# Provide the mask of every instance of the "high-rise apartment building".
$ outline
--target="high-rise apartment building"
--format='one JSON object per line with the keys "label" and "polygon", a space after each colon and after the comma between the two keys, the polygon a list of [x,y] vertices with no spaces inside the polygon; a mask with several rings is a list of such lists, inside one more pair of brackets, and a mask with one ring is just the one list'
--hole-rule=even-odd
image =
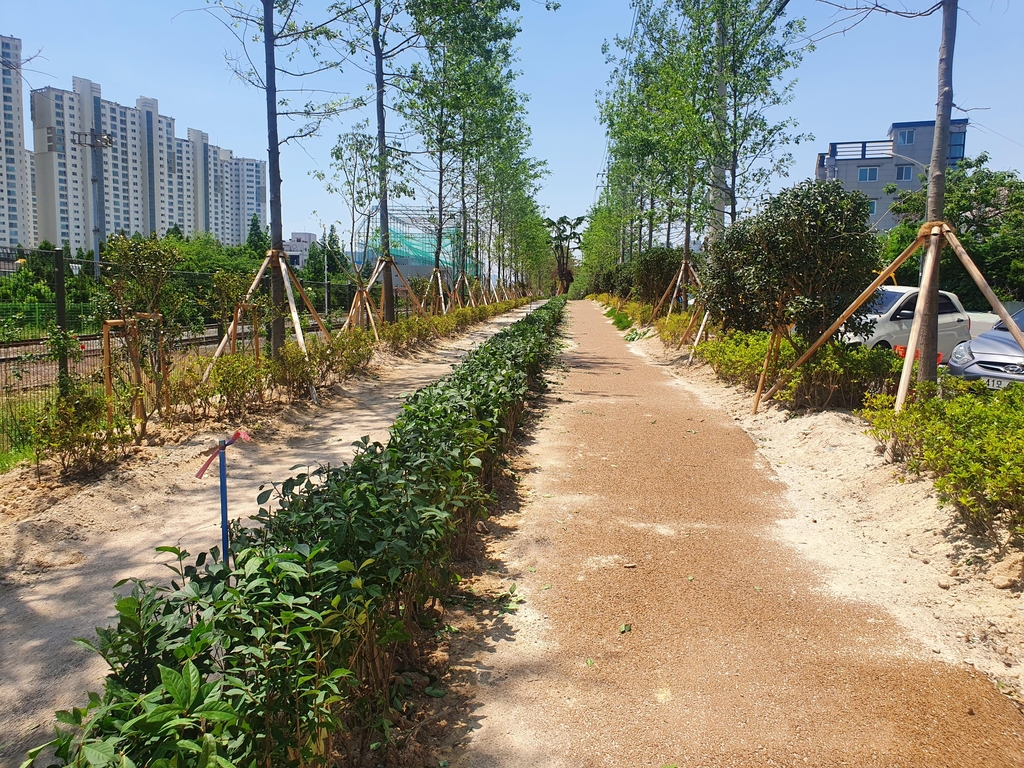
{"label": "high-rise apartment building", "polygon": [[0,177],[0,246],[11,246],[31,241],[32,235],[31,178],[30,158],[25,146],[25,124],[23,112],[23,92],[21,72],[22,56],[21,39],[0,35],[0,77],[2,77],[3,114],[3,165]]}
{"label": "high-rise apartment building", "polygon": [[103,99],[99,84],[75,76],[71,91],[47,86],[30,92],[33,150],[26,149],[21,70],[22,46],[19,38],[0,36],[0,68],[3,85],[3,167],[0,176],[0,245],[35,245],[44,240],[87,250],[119,232],[163,235],[175,225],[187,236],[199,231],[209,231],[228,246],[245,242],[253,213],[264,226],[267,218],[266,161],[237,157],[229,150],[209,144],[208,134],[189,128],[188,138],[176,138],[174,119],[160,113],[157,99],[141,96],[132,107]]}
{"label": "high-rise apartment building", "polygon": [[174,119],[161,114],[156,98],[140,97],[133,108],[103,99],[98,84],[75,77],[73,92],[49,87],[32,91],[32,116],[36,151],[35,168],[39,238],[92,250],[96,242],[120,232],[162,235],[175,225],[186,235],[206,230],[228,245],[241,244],[247,236],[248,218],[241,222],[239,216],[257,214],[261,223],[266,221],[266,162],[233,156],[232,151],[211,145],[206,133],[189,128],[187,139],[176,138]]}

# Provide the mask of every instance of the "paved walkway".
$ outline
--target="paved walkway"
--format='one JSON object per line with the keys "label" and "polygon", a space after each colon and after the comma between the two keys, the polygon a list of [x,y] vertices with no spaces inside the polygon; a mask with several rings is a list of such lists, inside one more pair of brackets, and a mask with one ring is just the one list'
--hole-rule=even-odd
{"label": "paved walkway", "polygon": [[788,516],[783,491],[759,462],[752,442],[723,412],[711,410],[674,383],[666,371],[631,353],[595,303],[571,302],[571,348],[563,355],[569,371],[549,395],[550,405],[527,450],[523,510],[491,524],[514,528],[496,556],[525,601],[515,615],[491,624],[485,644],[459,640],[469,659],[456,669],[474,698],[461,745],[450,756],[452,768],[585,768],[589,766],[1007,766],[1024,764],[1024,721],[1016,708],[979,673],[939,662],[880,609],[827,596],[816,568],[771,536],[774,520]]}

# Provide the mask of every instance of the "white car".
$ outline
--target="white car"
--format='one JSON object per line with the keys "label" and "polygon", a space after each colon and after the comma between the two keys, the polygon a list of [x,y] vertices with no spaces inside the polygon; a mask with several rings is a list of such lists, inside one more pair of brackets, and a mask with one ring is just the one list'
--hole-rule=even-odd
{"label": "white car", "polygon": [[[912,286],[882,286],[868,303],[868,318],[876,321],[871,336],[849,337],[848,341],[863,344],[870,348],[891,348],[908,345],[913,318],[920,288]],[[970,319],[956,295],[940,290],[938,310],[938,350],[942,355],[943,362],[948,361],[954,347],[962,342],[971,340]]]}

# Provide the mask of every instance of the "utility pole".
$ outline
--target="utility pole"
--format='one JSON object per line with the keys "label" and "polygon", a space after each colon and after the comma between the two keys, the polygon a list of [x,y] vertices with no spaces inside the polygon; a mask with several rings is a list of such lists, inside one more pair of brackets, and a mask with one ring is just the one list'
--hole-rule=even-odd
{"label": "utility pole", "polygon": [[91,203],[93,222],[92,232],[93,234],[94,278],[98,280],[100,276],[100,244],[102,231],[100,214],[102,197],[99,187],[100,177],[103,162],[102,149],[114,147],[114,138],[111,134],[98,133],[94,128],[87,131],[71,131],[73,145],[91,148]]}

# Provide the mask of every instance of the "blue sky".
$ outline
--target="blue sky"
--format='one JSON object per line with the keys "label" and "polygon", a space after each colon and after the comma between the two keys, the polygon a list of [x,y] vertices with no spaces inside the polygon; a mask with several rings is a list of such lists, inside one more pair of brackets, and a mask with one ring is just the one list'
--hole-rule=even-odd
{"label": "blue sky", "polygon": [[[212,142],[244,156],[265,157],[266,145],[262,94],[233,79],[223,55],[239,48],[225,28],[202,9],[204,0],[151,2],[121,0],[6,2],[0,32],[22,38],[26,55],[42,50],[27,74],[31,88],[49,85],[70,89],[73,74],[101,83],[104,97],[131,105],[140,94],[158,98],[162,113],[174,117],[180,137],[191,127],[207,131]],[[600,49],[604,41],[628,32],[632,16],[627,0],[562,0],[561,11],[550,13],[537,0],[523,0],[519,87],[528,94],[535,156],[548,161],[550,172],[539,200],[553,216],[585,214],[592,202],[605,148],[604,131],[596,119],[595,92],[605,86],[608,69]],[[795,148],[790,179],[777,181],[776,188],[812,175],[816,154],[833,141],[882,139],[891,122],[934,119],[939,18],[908,20],[878,16],[845,34],[821,41],[796,73],[795,99],[786,109],[815,140]],[[966,153],[990,152],[995,167],[1024,170],[1024,103],[1021,99],[1024,58],[1019,35],[1024,26],[1024,3],[1007,0],[962,0],[954,71],[956,104],[973,109]],[[341,202],[329,195],[309,173],[325,166],[335,136],[348,127],[341,123],[326,128],[324,137],[283,149],[284,232],[320,230],[320,223],[346,219]],[[791,13],[808,17],[808,30],[822,29],[829,21],[829,9],[813,0],[792,0]],[[365,92],[366,75],[352,69],[336,79],[339,88],[358,96]],[[927,3],[907,0],[911,8]]]}

